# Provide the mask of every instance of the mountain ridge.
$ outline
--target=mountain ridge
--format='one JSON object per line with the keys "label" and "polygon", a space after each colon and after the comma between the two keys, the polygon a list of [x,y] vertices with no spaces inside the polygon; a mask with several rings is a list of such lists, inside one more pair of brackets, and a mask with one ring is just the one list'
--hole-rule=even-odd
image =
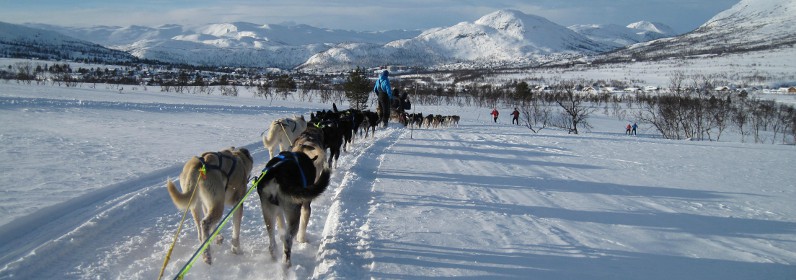
{"label": "mountain ridge", "polygon": [[[498,10],[473,21],[464,21],[454,25],[423,30],[398,30],[375,32],[352,31],[318,28],[302,24],[259,24],[244,22],[216,23],[190,27],[174,24],[151,27],[135,25],[125,27],[111,26],[98,26],[87,28],[74,28],[30,23],[27,28],[35,27],[58,32],[78,39],[58,39],[64,42],[74,42],[79,50],[93,42],[131,55],[137,58],[184,64],[217,66],[271,67],[312,71],[343,71],[359,67],[376,67],[386,65],[416,66],[441,69],[460,68],[527,67],[587,62],[621,62],[689,57],[761,50],[796,45],[796,33],[789,28],[796,24],[796,3],[785,0],[742,0],[734,6],[719,13],[695,30],[682,35],[674,34],[667,25],[642,20],[626,25],[579,25],[564,27],[538,16],[511,9]],[[4,54],[21,52],[6,43]],[[58,50],[57,46],[50,44],[52,50]],[[46,34],[27,30],[31,34]]]}
{"label": "mountain ridge", "polygon": [[742,0],[730,8],[719,13],[693,31],[676,37],[665,38],[634,44],[622,49],[596,57],[594,62],[621,62],[645,60],[654,60],[747,52],[796,46],[796,31],[792,28],[796,23],[796,1],[784,0]]}
{"label": "mountain ridge", "polygon": [[128,62],[137,59],[130,54],[120,51],[112,50],[91,42],[77,39],[52,31],[27,27],[3,22],[0,22],[0,55],[7,57],[44,59],[53,60],[59,60],[63,59],[74,60],[110,61],[117,62]]}
{"label": "mountain ridge", "polygon": [[677,35],[670,27],[664,24],[645,21],[638,21],[624,26],[612,24],[597,25],[599,24],[577,25],[568,26],[568,28],[593,40],[614,46],[618,48],[637,43],[663,38],[675,36]]}
{"label": "mountain ridge", "polygon": [[560,56],[587,54],[594,54],[611,49],[612,47],[589,39],[575,32],[539,16],[529,15],[516,10],[500,10],[484,16],[472,22],[461,22],[453,26],[429,29],[415,38],[393,41],[381,47],[372,45],[351,45],[339,46],[313,56],[298,68],[307,70],[351,68],[365,60],[365,66],[386,65],[396,61],[402,61],[403,66],[464,64],[475,65],[499,65],[516,64],[531,65]]}

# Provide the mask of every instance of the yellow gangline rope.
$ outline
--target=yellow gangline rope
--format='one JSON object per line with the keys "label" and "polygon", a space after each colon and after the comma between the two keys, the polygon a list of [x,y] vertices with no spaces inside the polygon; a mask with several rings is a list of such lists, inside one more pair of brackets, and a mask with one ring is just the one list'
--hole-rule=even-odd
{"label": "yellow gangline rope", "polygon": [[283,124],[280,121],[280,126],[282,129],[287,139],[290,144],[291,150],[293,145],[293,144],[291,140],[289,135],[287,133],[285,129]]}
{"label": "yellow gangline rope", "polygon": [[216,227],[212,233],[195,252],[188,261],[182,268],[178,274],[174,278],[173,280],[184,279],[184,277],[192,267],[196,260],[197,256],[203,252],[207,249],[214,238],[220,233],[220,229],[224,227],[229,220],[230,216],[243,205],[248,196],[255,190],[260,181],[264,178],[269,169],[267,166],[261,173],[241,199],[225,216]]}
{"label": "yellow gangline rope", "polygon": [[188,206],[183,213],[182,218],[180,222],[177,230],[175,234],[172,242],[167,253],[162,267],[158,276],[158,280],[162,279],[165,269],[166,268],[173,250],[178,238],[180,232],[183,225],[188,212],[190,210],[194,196],[198,187],[198,180],[203,177],[206,171],[205,166],[203,165],[198,176],[196,181],[197,183],[194,187],[189,200]]}

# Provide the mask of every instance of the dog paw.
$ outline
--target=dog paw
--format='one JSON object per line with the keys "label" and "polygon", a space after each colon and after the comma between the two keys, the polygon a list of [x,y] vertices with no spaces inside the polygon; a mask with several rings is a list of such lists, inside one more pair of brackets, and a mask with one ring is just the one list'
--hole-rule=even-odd
{"label": "dog paw", "polygon": [[218,235],[215,240],[215,243],[221,245],[219,244],[223,244],[224,239],[222,235]]}
{"label": "dog paw", "polygon": [[208,265],[212,265],[212,259],[210,255],[208,254],[204,254],[203,257],[204,262],[208,264]]}
{"label": "dog paw", "polygon": [[244,252],[238,247],[232,247],[231,251],[232,251],[233,254],[238,255],[242,254]]}

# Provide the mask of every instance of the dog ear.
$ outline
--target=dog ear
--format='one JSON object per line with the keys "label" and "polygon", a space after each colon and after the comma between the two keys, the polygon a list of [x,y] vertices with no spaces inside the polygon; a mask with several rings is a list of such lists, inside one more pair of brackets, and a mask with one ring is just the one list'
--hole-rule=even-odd
{"label": "dog ear", "polygon": [[244,148],[240,148],[239,151],[245,155],[245,156],[251,160],[253,160],[253,159],[248,149]]}

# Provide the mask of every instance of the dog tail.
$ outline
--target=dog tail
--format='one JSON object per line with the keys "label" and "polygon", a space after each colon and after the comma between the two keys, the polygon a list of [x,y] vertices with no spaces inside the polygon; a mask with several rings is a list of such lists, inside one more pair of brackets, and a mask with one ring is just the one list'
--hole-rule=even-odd
{"label": "dog tail", "polygon": [[[166,186],[169,194],[174,204],[177,208],[181,210],[185,210],[189,205],[190,200],[191,196],[191,191],[189,190],[184,193],[182,191],[178,190],[174,183],[169,179],[167,179]],[[187,183],[186,181],[181,183]]]}

